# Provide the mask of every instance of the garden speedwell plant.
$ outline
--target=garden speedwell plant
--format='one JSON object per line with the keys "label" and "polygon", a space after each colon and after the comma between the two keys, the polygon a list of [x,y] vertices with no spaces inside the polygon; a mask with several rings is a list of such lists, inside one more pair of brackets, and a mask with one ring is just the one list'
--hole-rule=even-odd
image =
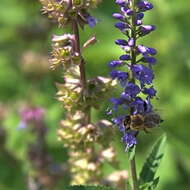
{"label": "garden speedwell plant", "polygon": [[[72,33],[68,33],[61,35],[53,35],[52,40],[52,55],[50,61],[50,68],[54,70],[59,69],[63,69],[64,77],[64,84],[57,84],[58,91],[57,96],[58,100],[63,103],[66,113],[66,119],[61,122],[61,127],[58,131],[59,138],[63,141],[65,147],[68,147],[70,168],[71,168],[72,184],[107,183],[108,181],[103,178],[102,165],[107,159],[114,167],[118,169],[116,158],[113,148],[109,148],[112,140],[112,132],[111,123],[106,120],[102,120],[95,123],[91,122],[91,108],[99,109],[101,102],[105,100],[107,95],[109,95],[118,80],[124,90],[119,98],[112,98],[113,107],[109,114],[113,116],[113,122],[123,134],[123,141],[129,156],[132,178],[132,185],[130,185],[128,179],[124,183],[120,180],[115,180],[115,186],[118,190],[131,189],[155,189],[159,179],[154,177],[162,156],[162,146],[166,137],[161,138],[154,147],[138,178],[136,173],[135,158],[135,148],[137,144],[137,137],[140,131],[148,132],[150,128],[158,126],[162,120],[151,104],[151,99],[156,96],[156,91],[153,86],[152,82],[154,78],[154,74],[152,68],[156,61],[153,56],[157,54],[156,49],[137,44],[137,40],[155,30],[155,26],[151,25],[143,25],[142,20],[145,12],[153,8],[153,6],[150,2],[141,0],[118,0],[114,1],[120,6],[120,13],[114,13],[113,16],[119,21],[114,25],[129,39],[120,39],[116,40],[116,44],[124,50],[125,54],[120,56],[119,60],[110,61],[109,65],[112,69],[111,74],[112,79],[101,77],[97,77],[93,79],[87,79],[85,65],[88,64],[83,56],[83,50],[96,42],[96,38],[94,36],[82,44],[80,38],[80,28],[85,30],[85,25],[92,27],[96,25],[97,20],[89,14],[89,9],[94,8],[99,2],[99,0],[40,0],[43,6],[43,13],[47,14],[50,18],[57,22],[60,28],[70,27]],[[103,187],[83,186],[74,186],[67,189],[105,190],[110,188]],[[119,70],[115,68],[122,68]]]}
{"label": "garden speedwell plant", "polygon": [[[120,8],[120,13],[113,13],[113,17],[119,21],[115,25],[128,39],[118,39],[114,42],[124,50],[124,54],[119,57],[119,60],[110,61],[109,66],[112,70],[110,74],[112,78],[118,80],[123,90],[119,98],[110,98],[113,105],[112,110],[108,113],[113,116],[113,122],[123,134],[122,140],[125,144],[126,150],[130,155],[129,159],[130,161],[131,173],[133,184],[133,189],[152,189],[156,188],[159,178],[154,179],[155,171],[157,166],[153,166],[151,162],[158,162],[162,158],[154,157],[155,155],[151,154],[140,175],[140,179],[137,178],[135,159],[135,148],[137,144],[137,137],[140,131],[144,131],[148,133],[150,129],[157,127],[162,121],[162,120],[151,104],[151,99],[156,98],[156,91],[154,88],[153,83],[154,75],[153,68],[156,63],[156,58],[154,57],[157,53],[156,49],[138,43],[138,40],[154,31],[157,28],[153,25],[146,25],[143,23],[144,13],[152,9],[153,8],[153,4],[147,1],[141,0],[116,0],[115,2]],[[165,140],[164,136],[155,147],[153,154],[159,153],[159,148]]]}

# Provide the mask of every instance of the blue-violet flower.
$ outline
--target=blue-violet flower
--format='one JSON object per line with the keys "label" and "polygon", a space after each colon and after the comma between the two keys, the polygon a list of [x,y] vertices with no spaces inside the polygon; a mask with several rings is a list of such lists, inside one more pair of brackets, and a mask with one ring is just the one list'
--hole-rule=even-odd
{"label": "blue-violet flower", "polygon": [[[144,12],[151,10],[153,7],[152,3],[146,0],[116,0],[115,3],[120,6],[120,13],[113,13],[113,17],[119,21],[114,26],[120,30],[126,35],[128,39],[119,39],[115,40],[115,44],[120,46],[124,51],[125,53],[119,56],[118,60],[111,61],[108,65],[111,69],[110,77],[119,81],[123,90],[119,98],[111,98],[111,102],[113,105],[111,112],[112,116],[113,116],[112,121],[119,129],[123,134],[122,140],[127,150],[134,147],[137,143],[137,136],[140,130],[147,130],[146,127],[152,128],[158,125],[161,121],[159,115],[155,112],[151,103],[151,99],[156,96],[156,91],[153,86],[154,73],[152,67],[156,62],[156,58],[154,57],[157,53],[156,49],[142,45],[143,44],[137,44],[137,40],[142,37],[149,34],[157,28],[153,25],[144,25],[142,20],[144,17]],[[148,118],[147,116],[151,116],[154,117],[156,122],[148,121],[144,118]],[[136,121],[132,120],[134,118],[143,118],[140,124]],[[125,69],[117,70],[117,67],[123,67]],[[126,68],[129,70],[126,73]]]}

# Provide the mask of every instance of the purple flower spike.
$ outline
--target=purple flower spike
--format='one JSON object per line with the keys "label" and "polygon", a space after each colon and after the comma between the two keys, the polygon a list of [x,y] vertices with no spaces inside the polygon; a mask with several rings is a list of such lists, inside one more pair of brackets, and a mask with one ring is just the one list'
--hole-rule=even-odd
{"label": "purple flower spike", "polygon": [[137,40],[142,37],[149,34],[157,28],[153,25],[143,25],[144,12],[145,12],[153,8],[152,4],[146,0],[116,0],[116,4],[120,5],[120,13],[114,13],[113,17],[122,22],[116,22],[115,27],[121,30],[122,33],[127,36],[127,39],[118,39],[114,42],[121,47],[121,49],[126,52],[120,56],[118,61],[113,61],[108,64],[112,68],[119,66],[123,67],[124,71],[128,68],[128,72],[118,71],[113,69],[110,74],[113,79],[117,79],[120,83],[123,88],[122,92],[120,92],[119,98],[112,98],[113,107],[112,108],[112,115],[117,115],[112,120],[114,124],[118,126],[119,130],[124,134],[122,139],[126,147],[126,151],[133,148],[137,144],[137,140],[136,138],[140,130],[138,132],[138,121],[133,123],[133,125],[137,125],[136,131],[133,130],[135,127],[128,125],[128,127],[124,126],[124,121],[127,121],[128,117],[132,121],[132,116],[139,114],[143,117],[154,112],[154,110],[150,100],[156,96],[156,91],[153,87],[154,74],[152,69],[152,65],[156,64],[156,58],[153,57],[157,54],[156,49],[142,45],[137,44]]}

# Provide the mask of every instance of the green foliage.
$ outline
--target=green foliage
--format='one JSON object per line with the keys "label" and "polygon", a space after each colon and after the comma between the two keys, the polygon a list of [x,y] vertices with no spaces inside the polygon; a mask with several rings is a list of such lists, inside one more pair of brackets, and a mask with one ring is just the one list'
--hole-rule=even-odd
{"label": "green foliage", "polygon": [[144,164],[142,169],[140,173],[140,181],[141,189],[144,190],[144,189],[151,190],[155,189],[158,184],[159,180],[159,177],[155,178],[156,173],[160,165],[160,163],[162,159],[164,154],[164,150],[166,141],[166,135],[164,134],[153,146],[152,150],[150,154],[146,160],[145,164]]}
{"label": "green foliage", "polygon": [[100,186],[71,186],[66,189],[67,190],[114,190],[114,189],[110,187]]}
{"label": "green foliage", "polygon": [[[0,13],[0,27],[1,33],[0,42],[1,46],[0,57],[0,101],[10,104],[10,112],[7,116],[7,120],[4,125],[7,131],[7,147],[13,156],[22,161],[11,165],[12,161],[3,153],[1,154],[0,167],[0,190],[19,190],[26,189],[25,185],[27,170],[23,171],[22,167],[25,168],[26,156],[25,151],[29,134],[25,131],[19,131],[16,129],[19,122],[17,101],[31,102],[37,106],[42,106],[47,109],[46,120],[49,131],[47,142],[50,146],[51,155],[59,162],[67,158],[62,151],[62,145],[56,139],[56,131],[59,125],[59,121],[64,115],[60,106],[55,99],[55,95],[54,80],[59,81],[58,74],[47,73],[39,78],[35,78],[22,71],[22,66],[20,63],[20,57],[24,51],[29,50],[36,51],[47,55],[50,50],[50,34],[54,33],[59,34],[63,34],[62,30],[51,28],[53,24],[49,25],[47,19],[40,14],[41,4],[35,0],[1,0]],[[167,153],[164,157],[164,164],[161,164],[159,174],[162,178],[159,184],[158,190],[187,190],[190,186],[189,182],[190,164],[190,143],[189,139],[190,133],[189,127],[190,99],[189,97],[190,91],[189,85],[190,81],[190,58],[189,54],[190,50],[190,24],[189,19],[190,5],[190,1],[184,0],[169,1],[163,0],[158,1],[150,0],[155,6],[154,11],[146,14],[145,20],[145,24],[155,24],[159,30],[156,31],[142,43],[158,49],[158,63],[155,67],[156,71],[156,88],[160,99],[156,101],[158,109],[164,120],[163,127],[168,133],[168,140]],[[123,38],[123,35],[119,36],[118,30],[113,28],[115,20],[110,17],[115,10],[114,1],[105,1],[91,14],[101,20],[94,29],[86,27],[85,34],[80,38],[84,42],[90,36],[95,33],[99,42],[93,46],[85,50],[85,58],[87,63],[88,75],[91,77],[99,75],[108,76],[108,70],[107,63],[113,59],[117,59],[121,52],[120,48],[114,45],[114,40],[118,38]],[[137,156],[140,166],[146,149],[158,135],[161,129],[156,129],[149,135],[141,134],[138,147]],[[122,146],[119,138],[117,147],[120,151],[117,155],[120,161],[120,165],[122,169],[127,169],[126,164],[127,160],[126,153],[123,152],[124,148],[119,148]],[[104,118],[107,106],[105,103],[104,107],[93,114],[93,119]],[[103,170],[108,176],[114,168]],[[58,190],[66,190],[62,185]],[[181,164],[185,170],[181,170]],[[62,181],[66,181],[64,176]]]}

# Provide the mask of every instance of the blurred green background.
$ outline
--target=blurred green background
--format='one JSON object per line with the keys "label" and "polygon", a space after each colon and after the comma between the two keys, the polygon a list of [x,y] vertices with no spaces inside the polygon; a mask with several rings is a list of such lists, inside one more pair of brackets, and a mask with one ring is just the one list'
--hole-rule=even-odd
{"label": "blurred green background", "polygon": [[[58,163],[66,160],[63,145],[57,141],[56,130],[59,126],[59,122],[64,116],[64,112],[61,106],[55,98],[56,89],[54,83],[56,81],[61,81],[60,73],[56,72],[48,72],[48,66],[47,57],[51,50],[50,38],[52,34],[60,34],[64,32],[58,28],[44,16],[40,15],[41,4],[35,0],[1,0],[0,11],[0,102],[6,113],[5,119],[0,123],[5,129],[7,134],[6,145],[6,153],[0,149],[0,190],[26,190],[24,177],[28,171],[26,155],[27,144],[30,140],[30,135],[28,130],[17,130],[20,119],[19,112],[21,107],[26,104],[43,107],[46,111],[46,122],[49,132],[47,138],[49,150],[53,157]],[[162,125],[162,129],[156,129],[150,134],[141,134],[139,141],[138,154],[138,166],[141,166],[152,143],[165,130],[168,135],[168,143],[165,156],[160,168],[159,173],[162,179],[158,190],[190,190],[190,184],[190,107],[190,23],[189,19],[190,7],[190,2],[186,0],[151,0],[155,5],[155,9],[147,13],[145,19],[145,23],[154,24],[157,26],[157,30],[147,37],[143,39],[143,43],[158,50],[158,63],[155,67],[156,76],[155,85],[158,91],[159,100],[155,101],[155,105],[161,114],[164,120]],[[109,70],[106,64],[111,60],[116,59],[121,54],[121,50],[113,44],[115,39],[122,37],[118,30],[113,27],[115,20],[110,16],[117,8],[114,4],[114,0],[104,0],[96,10],[92,11],[92,15],[98,18],[100,21],[97,26],[93,29],[87,27],[81,32],[83,42],[91,35],[96,34],[99,43],[85,51],[85,55],[87,62],[87,71],[89,78],[97,75],[108,76]],[[106,118],[105,110],[109,101],[105,100],[105,104],[102,109],[93,112],[93,119]],[[127,160],[122,145],[118,151],[118,156],[123,169],[127,168]],[[112,169],[105,165],[105,173],[108,174]],[[13,164],[12,157],[16,159]]]}

